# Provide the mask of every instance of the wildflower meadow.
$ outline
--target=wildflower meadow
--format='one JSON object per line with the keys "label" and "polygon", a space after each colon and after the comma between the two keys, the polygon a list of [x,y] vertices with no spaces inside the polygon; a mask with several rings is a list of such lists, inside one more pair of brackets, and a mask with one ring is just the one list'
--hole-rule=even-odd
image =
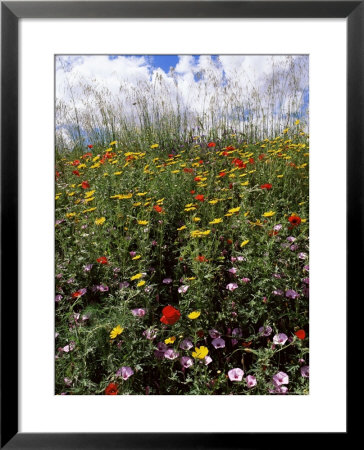
{"label": "wildflower meadow", "polygon": [[211,95],[201,111],[187,102],[182,91],[184,79],[178,65],[163,74],[161,68],[149,71],[144,85],[119,81],[118,94],[80,78],[75,84],[71,63],[63,57],[55,77],[68,76],[67,98],[57,94],[56,111],[55,194],[55,394],[67,395],[303,395],[309,393],[309,154],[308,110],[302,86],[302,68],[294,58],[282,60],[275,70],[266,72],[264,80],[258,77],[254,90],[236,95],[243,75],[237,69],[230,75],[221,58],[205,59],[189,59],[192,69],[191,88],[202,93]]}

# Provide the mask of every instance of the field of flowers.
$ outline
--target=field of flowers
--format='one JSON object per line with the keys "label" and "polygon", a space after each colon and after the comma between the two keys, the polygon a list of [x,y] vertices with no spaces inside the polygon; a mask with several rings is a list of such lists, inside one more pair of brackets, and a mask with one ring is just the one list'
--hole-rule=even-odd
{"label": "field of flowers", "polygon": [[227,133],[221,136],[195,136],[173,149],[160,142],[150,141],[148,145],[127,147],[115,141],[102,148],[98,144],[56,156],[55,237],[56,241],[55,282],[55,394],[88,395],[231,395],[309,394],[308,328],[309,310],[309,269],[308,136],[297,122],[274,139],[247,143],[240,134]]}

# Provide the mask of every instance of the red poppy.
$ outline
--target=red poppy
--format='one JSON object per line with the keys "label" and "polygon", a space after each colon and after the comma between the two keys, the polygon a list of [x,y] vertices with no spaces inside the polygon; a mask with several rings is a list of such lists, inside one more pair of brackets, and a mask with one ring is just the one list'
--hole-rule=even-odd
{"label": "red poppy", "polygon": [[56,179],[58,179],[60,175],[60,174],[57,170],[56,172]]}
{"label": "red poppy", "polygon": [[80,176],[80,174],[78,170],[74,170],[72,173],[77,176]]}
{"label": "red poppy", "polygon": [[294,226],[298,226],[301,222],[301,218],[299,216],[293,215],[288,218],[290,219],[288,219],[291,224],[292,228]]}
{"label": "red poppy", "polygon": [[88,148],[92,149],[93,147],[94,146],[90,144],[89,146],[88,144]]}
{"label": "red poppy", "polygon": [[193,169],[191,168],[185,168],[182,170],[186,173],[193,173]]}
{"label": "red poppy", "polygon": [[219,177],[223,177],[227,174],[224,172],[220,172],[219,175]]}
{"label": "red poppy", "polygon": [[199,163],[201,166],[203,164],[203,160],[200,160]]}
{"label": "red poppy", "polygon": [[80,161],[78,160],[74,160],[72,163],[73,166],[76,166],[80,164]]}
{"label": "red poppy", "polygon": [[258,158],[260,160],[262,160],[265,156],[265,154],[260,154]]}
{"label": "red poppy", "polygon": [[196,257],[195,260],[199,262],[206,262],[208,261],[206,257],[202,255],[200,255]]}
{"label": "red poppy", "polygon": [[99,258],[98,257],[96,261],[100,263],[101,264],[108,264],[108,261],[106,257],[104,256],[103,256]]}
{"label": "red poppy", "polygon": [[263,183],[260,187],[262,188],[260,189],[265,189],[270,190],[272,187],[272,185],[268,183],[264,184]]}
{"label": "red poppy", "polygon": [[222,154],[224,156],[228,156],[228,152],[227,151],[223,151]]}
{"label": "red poppy", "polygon": [[204,196],[205,195],[199,194],[195,196],[195,199],[200,201],[203,202],[204,200]]}
{"label": "red poppy", "polygon": [[268,235],[270,236],[274,236],[278,234],[278,231],[274,230],[270,230],[269,232],[268,230]]}
{"label": "red poppy", "polygon": [[88,182],[89,181],[83,181],[82,184],[82,188],[85,189],[91,188],[90,187],[90,186]]}
{"label": "red poppy", "polygon": [[191,194],[195,194],[195,190],[191,190],[190,192]]}
{"label": "red poppy", "polygon": [[160,213],[163,212],[163,208],[161,206],[157,205],[156,204],[153,208],[156,212]]}
{"label": "red poppy", "polygon": [[162,309],[162,316],[160,320],[163,323],[167,325],[172,325],[176,323],[180,318],[181,314],[179,310],[176,309],[170,305],[169,305]]}
{"label": "red poppy", "polygon": [[72,294],[72,298],[77,298],[82,296],[82,292],[81,291],[77,291],[73,293]]}
{"label": "red poppy", "polygon": [[250,164],[254,164],[255,162],[254,158],[249,158],[249,162]]}
{"label": "red poppy", "polygon": [[211,148],[211,147],[215,147],[216,145],[216,143],[214,142],[209,142],[207,146]]}
{"label": "red poppy", "polygon": [[116,384],[115,383],[111,383],[106,387],[105,391],[105,395],[117,395],[118,393],[118,389]]}
{"label": "red poppy", "polygon": [[303,340],[305,338],[306,334],[304,330],[302,329],[301,329],[297,331],[296,330],[295,334],[299,339]]}
{"label": "red poppy", "polygon": [[235,147],[233,146],[229,146],[225,148],[227,149],[225,150],[231,151],[235,150]]}
{"label": "red poppy", "polygon": [[232,245],[233,241],[231,239],[227,239],[226,241],[228,245]]}
{"label": "red poppy", "polygon": [[92,155],[92,153],[90,152],[86,153],[81,157],[84,159],[88,157],[91,157]]}
{"label": "red poppy", "polygon": [[173,158],[175,156],[173,154],[169,154],[168,156],[169,158]]}
{"label": "red poppy", "polygon": [[252,342],[253,341],[248,341],[250,342],[243,342],[242,345],[244,348],[249,348],[251,346]]}
{"label": "red poppy", "polygon": [[229,185],[229,189],[232,189],[233,188],[233,184],[231,182]]}
{"label": "red poppy", "polygon": [[200,177],[196,177],[195,176],[194,181],[198,182],[202,180],[201,179]]}
{"label": "red poppy", "polygon": [[241,159],[237,158],[233,158],[232,163],[233,164],[240,168],[246,168],[246,164],[244,164],[244,163]]}

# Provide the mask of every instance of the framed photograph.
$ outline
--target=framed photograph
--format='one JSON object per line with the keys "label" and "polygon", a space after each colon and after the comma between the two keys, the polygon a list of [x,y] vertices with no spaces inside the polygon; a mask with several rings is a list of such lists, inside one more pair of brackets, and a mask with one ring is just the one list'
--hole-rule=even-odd
{"label": "framed photograph", "polygon": [[347,302],[359,290],[360,266],[353,261],[354,248],[362,251],[362,184],[363,108],[363,2],[331,1],[248,2],[238,1],[6,2],[1,3],[1,447],[7,448],[248,448],[289,444],[290,433],[300,433],[300,442],[329,433],[341,440],[348,439],[347,382]]}

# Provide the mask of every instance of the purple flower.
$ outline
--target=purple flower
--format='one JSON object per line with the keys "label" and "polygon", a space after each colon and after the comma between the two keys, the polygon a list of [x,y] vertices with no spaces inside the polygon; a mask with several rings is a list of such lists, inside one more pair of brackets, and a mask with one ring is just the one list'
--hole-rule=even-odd
{"label": "purple flower", "polygon": [[243,375],[244,375],[244,371],[242,369],[238,368],[233,368],[235,369],[231,369],[228,373],[229,379],[232,381],[242,381]]}
{"label": "purple flower", "polygon": [[93,264],[89,264],[85,266],[84,267],[84,271],[86,272],[90,272],[93,266]]}
{"label": "purple flower", "polygon": [[165,284],[169,284],[172,283],[172,279],[170,278],[164,278],[162,282]]}
{"label": "purple flower", "polygon": [[238,337],[242,337],[242,329],[240,328],[234,328],[232,331],[232,336]]}
{"label": "purple flower", "polygon": [[168,359],[172,360],[176,359],[179,355],[180,354],[173,349],[169,349],[164,352],[164,357]]}
{"label": "purple flower", "polygon": [[124,367],[119,368],[116,373],[116,376],[120,376],[126,381],[129,377],[133,375],[134,373],[131,367],[127,366],[122,366]]}
{"label": "purple flower", "polygon": [[289,384],[289,378],[287,374],[283,372],[279,372],[273,376],[273,382],[275,386],[280,386],[285,384]]}
{"label": "purple flower", "polygon": [[276,291],[275,289],[272,293],[277,296],[283,296],[284,292],[282,290],[278,289]]}
{"label": "purple flower", "polygon": [[141,317],[145,316],[146,312],[146,310],[142,308],[136,308],[138,309],[134,309],[131,311],[134,316],[137,317]]}
{"label": "purple flower", "polygon": [[157,333],[156,330],[152,329],[148,329],[143,332],[143,336],[147,337],[146,338],[146,339],[151,340],[155,339]]}
{"label": "purple flower", "polygon": [[296,291],[295,291],[291,289],[286,291],[285,296],[288,298],[295,299],[300,296],[299,295]]}
{"label": "purple flower", "polygon": [[98,286],[98,290],[101,292],[105,292],[109,291],[109,287],[103,284],[100,284],[100,286]]}
{"label": "purple flower", "polygon": [[230,257],[231,262],[235,262],[237,259],[237,258],[232,256],[231,259]]}
{"label": "purple flower", "polygon": [[67,353],[74,350],[75,346],[75,342],[74,341],[70,341],[70,343],[66,345],[66,346],[61,349],[62,351]]}
{"label": "purple flower", "polygon": [[309,277],[305,277],[302,281],[306,284],[309,285]]}
{"label": "purple flower", "polygon": [[280,345],[284,345],[288,338],[286,334],[282,333],[279,333],[273,337],[273,343],[277,345],[280,344]]}
{"label": "purple flower", "polygon": [[129,282],[125,281],[119,284],[119,289],[121,289],[129,287],[130,283],[129,285]]}
{"label": "purple flower", "polygon": [[270,335],[272,332],[272,328],[269,326],[265,326],[267,327],[260,327],[259,329],[259,333],[264,336],[270,336]]}
{"label": "purple flower", "polygon": [[184,286],[180,286],[178,289],[178,292],[181,293],[186,293],[189,288],[189,286],[187,285],[182,285]]}
{"label": "purple flower", "polygon": [[68,282],[66,283],[71,284],[75,282],[75,278],[71,278],[66,281]]}
{"label": "purple flower", "polygon": [[238,256],[237,259],[239,262],[246,261],[246,258],[242,256]]}
{"label": "purple flower", "polygon": [[193,359],[187,356],[183,356],[180,360],[182,367],[187,368],[192,366],[193,364]]}
{"label": "purple flower", "polygon": [[237,268],[233,267],[234,268],[229,269],[229,273],[236,274],[237,272]]}
{"label": "purple flower", "polygon": [[180,344],[180,346],[179,347],[184,350],[188,350],[193,347],[193,343],[188,339],[184,339]]}
{"label": "purple flower", "polygon": [[290,236],[286,238],[287,241],[291,243],[292,243],[297,239],[295,237],[291,236]]}
{"label": "purple flower", "polygon": [[298,245],[294,244],[290,246],[290,250],[292,251],[296,251],[298,249]]}
{"label": "purple flower", "polygon": [[271,389],[270,388],[269,393],[274,394],[286,394],[288,392],[288,388],[286,386],[282,385],[283,386],[277,386],[273,389]]}
{"label": "purple flower", "polygon": [[131,251],[130,253],[129,251],[130,256],[132,257],[136,256],[136,252],[135,251]]}
{"label": "purple flower", "polygon": [[70,387],[72,385],[72,381],[71,379],[66,377],[65,379],[64,377],[64,382],[67,387]]}
{"label": "purple flower", "polygon": [[64,297],[63,296],[59,294],[55,296],[55,302],[57,302],[62,301],[60,300]]}
{"label": "purple flower", "polygon": [[214,339],[217,338],[221,337],[221,333],[215,329],[211,329],[210,331],[209,329],[209,333],[210,337]]}
{"label": "purple flower", "polygon": [[301,375],[302,377],[309,378],[309,366],[302,366],[300,369]]}
{"label": "purple flower", "polygon": [[303,260],[307,258],[307,254],[303,252],[301,252],[298,254],[298,258]]}
{"label": "purple flower", "polygon": [[82,315],[82,321],[85,322],[90,319],[90,313],[89,313]]}
{"label": "purple flower", "polygon": [[254,388],[252,387],[256,386],[257,382],[256,378],[253,376],[252,375],[248,375],[245,379],[245,380],[247,384],[248,388]]}
{"label": "purple flower", "polygon": [[238,285],[235,283],[229,283],[226,287],[226,289],[230,290],[228,291],[233,291],[238,288]]}
{"label": "purple flower", "polygon": [[282,225],[280,224],[275,225],[273,228],[275,231],[280,231],[282,229]]}
{"label": "purple flower", "polygon": [[281,279],[282,277],[282,275],[278,273],[276,273],[272,274],[273,277],[277,279]]}
{"label": "purple flower", "polygon": [[251,280],[249,278],[245,277],[240,280],[245,283],[249,283]]}
{"label": "purple flower", "polygon": [[207,365],[211,363],[212,362],[212,358],[208,355],[203,359],[205,360],[203,360],[205,365]]}
{"label": "purple flower", "polygon": [[309,265],[305,265],[304,268],[304,270],[309,271]]}
{"label": "purple flower", "polygon": [[211,342],[215,349],[221,348],[225,348],[225,343],[224,339],[220,338],[215,338],[217,339],[213,339],[212,342]]}

